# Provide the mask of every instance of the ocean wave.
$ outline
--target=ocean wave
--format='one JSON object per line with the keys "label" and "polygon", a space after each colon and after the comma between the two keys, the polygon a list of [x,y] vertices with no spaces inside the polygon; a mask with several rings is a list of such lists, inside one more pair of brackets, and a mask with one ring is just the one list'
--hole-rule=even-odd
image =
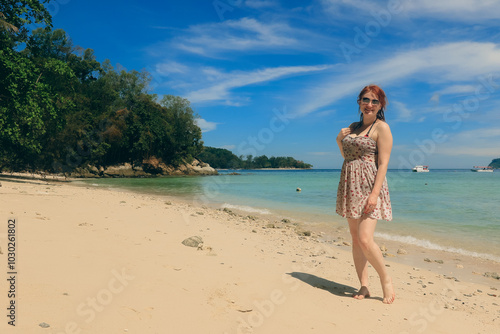
{"label": "ocean wave", "polygon": [[384,233],[380,233],[376,232],[375,235],[376,236],[387,240],[400,242],[417,246],[432,250],[437,250],[449,252],[468,256],[500,262],[500,257],[490,254],[484,253],[480,253],[459,248],[439,245],[428,240],[422,239],[418,239],[414,237],[410,236],[405,236],[395,235]]}
{"label": "ocean wave", "polygon": [[248,206],[238,205],[234,205],[227,203],[225,203],[220,206],[223,208],[233,209],[246,212],[264,214],[271,214],[271,212],[265,209],[259,209]]}

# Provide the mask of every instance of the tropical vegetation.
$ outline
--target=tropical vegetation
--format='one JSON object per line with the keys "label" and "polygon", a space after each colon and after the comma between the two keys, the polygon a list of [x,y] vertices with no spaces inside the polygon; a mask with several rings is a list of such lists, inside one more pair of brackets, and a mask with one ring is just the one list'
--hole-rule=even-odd
{"label": "tropical vegetation", "polygon": [[[49,0],[7,0],[0,3],[0,170],[43,170],[56,172],[69,171],[84,164],[102,166],[127,162],[134,163],[153,157],[160,159],[166,164],[175,165],[191,160],[202,151],[201,129],[196,125],[196,117],[187,100],[177,96],[167,95],[160,99],[149,91],[150,76],[148,72],[113,68],[109,60],[98,62],[92,49],[84,49],[73,45],[71,40],[63,30],[52,30],[51,17],[44,5]],[[31,31],[27,28],[35,24],[39,27]]]}
{"label": "tropical vegetation", "polygon": [[269,158],[265,155],[254,157],[251,154],[245,157],[241,156],[237,156],[230,151],[226,149],[210,147],[205,147],[203,151],[200,155],[200,159],[209,164],[213,167],[219,169],[250,169],[273,168],[289,168],[308,169],[314,167],[310,164],[302,162],[304,161],[299,161],[291,157],[275,157],[273,156]]}

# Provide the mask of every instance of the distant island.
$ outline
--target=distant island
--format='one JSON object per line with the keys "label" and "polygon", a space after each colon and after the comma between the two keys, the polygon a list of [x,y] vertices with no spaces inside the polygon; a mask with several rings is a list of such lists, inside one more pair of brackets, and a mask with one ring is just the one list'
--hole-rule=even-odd
{"label": "distant island", "polygon": [[487,166],[494,168],[498,168],[496,169],[500,168],[500,158],[496,158],[498,159],[493,159],[491,163]]}
{"label": "distant island", "polygon": [[212,167],[218,169],[270,169],[272,168],[277,169],[284,168],[309,169],[313,167],[313,165],[304,162],[290,157],[275,157],[273,156],[269,158],[265,155],[254,157],[251,154],[245,157],[241,156],[239,157],[227,149],[217,148],[205,146],[201,154],[199,154],[197,158],[207,163]]}

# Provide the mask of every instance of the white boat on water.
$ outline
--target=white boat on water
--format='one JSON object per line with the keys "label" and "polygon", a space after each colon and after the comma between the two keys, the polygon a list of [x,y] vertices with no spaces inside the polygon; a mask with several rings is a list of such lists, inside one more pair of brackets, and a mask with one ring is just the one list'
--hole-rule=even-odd
{"label": "white boat on water", "polygon": [[415,166],[412,170],[414,172],[429,172],[428,166],[426,165],[417,165],[419,166]]}
{"label": "white boat on water", "polygon": [[471,170],[471,171],[476,172],[493,172],[493,168],[488,166],[474,166]]}

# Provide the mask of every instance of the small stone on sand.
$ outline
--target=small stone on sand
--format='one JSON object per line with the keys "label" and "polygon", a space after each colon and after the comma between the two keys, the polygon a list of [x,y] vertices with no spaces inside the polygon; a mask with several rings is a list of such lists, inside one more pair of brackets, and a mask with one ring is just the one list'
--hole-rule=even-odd
{"label": "small stone on sand", "polygon": [[500,275],[496,272],[487,272],[483,275],[486,277],[490,277],[495,279],[500,280]]}
{"label": "small stone on sand", "polygon": [[182,241],[182,244],[186,245],[184,246],[194,247],[198,247],[199,244],[203,243],[203,239],[201,237],[197,236],[193,236],[193,237],[188,238]]}

